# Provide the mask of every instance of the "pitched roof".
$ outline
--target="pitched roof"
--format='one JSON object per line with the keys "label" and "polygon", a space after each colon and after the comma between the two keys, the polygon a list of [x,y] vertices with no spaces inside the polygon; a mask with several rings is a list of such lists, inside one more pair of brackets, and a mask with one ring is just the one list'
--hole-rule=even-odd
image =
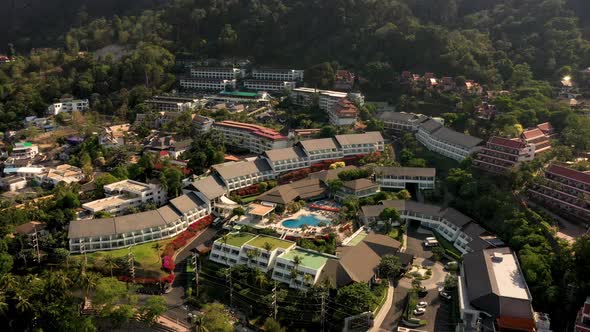
{"label": "pitched roof", "polygon": [[379,187],[379,185],[368,179],[362,178],[358,179],[344,182],[343,187],[356,191],[362,190],[375,187]]}
{"label": "pitched roof", "polygon": [[270,202],[285,205],[299,197],[302,199],[307,199],[320,196],[326,194],[326,189],[318,179],[305,179],[282,185],[281,185],[271,189],[257,197],[257,200]]}
{"label": "pitched roof", "polygon": [[38,231],[44,230],[47,226],[47,224],[43,222],[37,221],[31,221],[26,223],[15,227],[15,232],[19,234],[29,235],[30,234],[34,233],[35,230]]}
{"label": "pitched roof", "polygon": [[358,167],[351,165],[339,168],[320,171],[309,174],[309,178],[319,179],[325,182],[330,180],[334,180],[338,178],[338,174],[342,172],[342,171],[346,171],[356,169]]}
{"label": "pitched roof", "polygon": [[510,139],[494,136],[489,139],[488,143],[500,146],[517,149],[521,149],[526,147],[526,144],[522,141],[520,140]]}
{"label": "pitched roof", "polygon": [[380,120],[385,121],[408,121],[416,117],[417,116],[411,113],[399,112],[384,112],[379,115]]}
{"label": "pitched roof", "polygon": [[226,179],[230,179],[242,176],[246,176],[260,172],[266,172],[271,170],[270,166],[266,160],[259,158],[252,161],[229,162],[221,164],[213,165],[212,168],[217,171],[222,178]]}
{"label": "pitched roof", "polygon": [[321,150],[336,149],[338,148],[333,138],[323,138],[321,139],[317,139],[307,140],[299,142],[300,145],[307,151],[316,151]]}
{"label": "pitched roof", "polygon": [[418,177],[436,177],[436,169],[434,168],[405,167],[393,167],[381,166],[379,167],[375,167],[375,174],[381,174],[385,176],[397,176]]}
{"label": "pitched roof", "polygon": [[436,130],[444,126],[440,123],[432,119],[430,119],[424,122],[420,125],[420,129],[421,129],[429,133],[433,133]]}
{"label": "pitched roof", "polygon": [[522,137],[527,140],[534,139],[534,138],[543,137],[544,135],[543,131],[537,128],[535,128],[533,129],[527,130],[522,133]]}
{"label": "pitched roof", "polygon": [[474,147],[478,145],[482,142],[482,139],[472,136],[457,132],[446,127],[440,127],[439,129],[434,131],[433,136],[441,140],[457,145],[465,147],[470,148]]}
{"label": "pitched roof", "polygon": [[157,209],[158,212],[162,218],[166,223],[171,223],[179,219],[182,215],[178,213],[175,209],[168,205],[165,205]]}
{"label": "pitched roof", "polygon": [[208,200],[213,200],[225,194],[226,190],[224,186],[222,181],[215,175],[211,175],[194,182],[189,185],[188,190],[193,189],[203,194]]}
{"label": "pitched roof", "polygon": [[70,222],[69,227],[68,234],[68,238],[78,238],[100,236],[105,236],[112,235],[116,234],[114,218],[110,217],[110,218],[95,219],[89,220],[74,220]]}
{"label": "pitched roof", "polygon": [[181,213],[185,213],[189,211],[197,208],[200,206],[204,206],[207,204],[201,200],[198,196],[193,193],[189,193],[184,195],[179,196],[169,201],[169,204],[175,208],[175,209]]}
{"label": "pitched roof", "polygon": [[553,164],[545,171],[551,173],[577,181],[590,185],[590,174],[578,171],[577,170],[555,164]]}
{"label": "pitched roof", "polygon": [[298,146],[294,146],[288,148],[267,150],[263,153],[267,158],[273,162],[278,161],[285,160],[298,159],[307,157],[304,151]]}
{"label": "pitched roof", "polygon": [[370,144],[374,143],[383,142],[384,140],[380,132],[376,131],[371,131],[373,132],[368,132],[360,134],[335,135],[335,139],[340,146],[344,146],[356,144]]}

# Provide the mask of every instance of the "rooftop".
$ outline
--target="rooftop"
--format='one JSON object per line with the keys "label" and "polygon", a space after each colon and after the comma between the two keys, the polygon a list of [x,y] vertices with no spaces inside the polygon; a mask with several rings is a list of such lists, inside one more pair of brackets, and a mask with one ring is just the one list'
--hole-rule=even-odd
{"label": "rooftop", "polygon": [[247,242],[248,245],[259,248],[264,250],[265,243],[268,243],[272,245],[272,250],[278,248],[287,249],[295,245],[295,243],[291,241],[283,240],[273,237],[260,235],[255,238]]}
{"label": "rooftop", "polygon": [[141,192],[146,191],[152,188],[147,184],[136,181],[130,180],[124,180],[103,186],[107,191],[120,191]]}
{"label": "rooftop", "polygon": [[294,260],[295,256],[299,256],[301,259],[300,265],[306,267],[316,270],[320,269],[325,265],[329,258],[329,257],[320,253],[304,250],[297,248],[298,249],[291,250],[284,253],[279,257],[290,261]]}
{"label": "rooftop", "polygon": [[489,139],[488,143],[492,144],[506,147],[516,149],[521,149],[526,147],[527,145],[523,142],[520,140],[510,139],[494,136]]}
{"label": "rooftop", "polygon": [[265,151],[264,154],[272,161],[290,160],[295,159],[305,158],[307,156],[302,149],[298,146],[293,146],[293,147],[278,149],[274,149]]}
{"label": "rooftop", "polygon": [[436,177],[436,168],[429,168],[407,167],[389,167],[385,166],[383,167],[375,167],[375,174],[381,174],[385,176],[397,176],[418,177]]}
{"label": "rooftop", "polygon": [[112,196],[100,199],[85,203],[83,205],[84,208],[91,209],[97,211],[101,211],[109,207],[120,205],[124,203],[129,200],[122,195],[115,195],[117,196]]}
{"label": "rooftop", "polygon": [[275,140],[285,140],[288,138],[282,135],[278,132],[272,129],[252,124],[226,120],[227,121],[215,122],[214,126],[230,127],[233,128],[248,131],[255,135]]}
{"label": "rooftop", "polygon": [[335,149],[339,148],[337,147],[334,139],[332,138],[323,138],[321,139],[315,139],[307,140],[299,142],[300,145],[307,151],[312,151],[327,150]]}
{"label": "rooftop", "polygon": [[[227,244],[236,247],[240,247],[247,242],[255,238],[256,236],[252,234],[248,233],[243,233],[237,232],[239,233],[229,233],[227,236]],[[224,242],[221,237],[219,239],[215,241],[219,243],[224,243]]]}
{"label": "rooftop", "polygon": [[380,132],[376,131],[372,131],[374,132],[370,132],[359,134],[337,135],[336,134],[335,138],[338,143],[342,146],[352,145],[357,144],[368,144],[381,142],[385,141]]}
{"label": "rooftop", "polygon": [[551,164],[547,170],[547,172],[564,177],[568,178],[572,180],[585,183],[590,185],[590,174],[579,171],[566,167],[561,166],[556,164]]}
{"label": "rooftop", "polygon": [[498,291],[498,295],[508,297],[529,300],[530,298],[524,277],[519,268],[513,253],[509,253],[491,250],[485,250],[487,266],[491,267]]}
{"label": "rooftop", "polygon": [[264,216],[274,210],[274,206],[265,205],[254,203],[253,203],[248,206],[249,208],[248,214],[253,215],[260,216]]}
{"label": "rooftop", "polygon": [[254,98],[258,97],[258,93],[254,92],[233,91],[222,91],[218,94],[225,96],[229,96],[242,97]]}
{"label": "rooftop", "polygon": [[203,194],[207,199],[212,200],[224,195],[226,191],[223,184],[219,178],[215,175],[211,175],[191,183],[190,187],[195,190]]}
{"label": "rooftop", "polygon": [[213,165],[212,168],[216,170],[222,178],[226,179],[230,179],[242,176],[246,176],[260,172],[264,172],[272,170],[267,161],[263,159],[258,158],[253,161],[249,161],[229,162],[221,164]]}

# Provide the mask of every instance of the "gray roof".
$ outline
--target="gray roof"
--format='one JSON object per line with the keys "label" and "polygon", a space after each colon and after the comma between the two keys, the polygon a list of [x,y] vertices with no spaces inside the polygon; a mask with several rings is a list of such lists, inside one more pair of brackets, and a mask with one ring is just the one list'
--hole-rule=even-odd
{"label": "gray roof", "polygon": [[463,134],[445,127],[441,127],[441,128],[435,131],[432,135],[440,140],[448,142],[457,145],[469,148],[472,148],[480,144],[483,140],[479,138],[472,136]]}
{"label": "gray roof", "polygon": [[338,178],[338,174],[342,172],[342,171],[346,171],[356,169],[358,167],[351,165],[343,167],[334,169],[330,169],[312,173],[307,176],[310,178],[319,179],[325,182],[329,180],[334,180]]}
{"label": "gray roof", "polygon": [[363,144],[372,143],[383,142],[384,140],[380,132],[376,131],[368,132],[360,134],[336,135],[335,140],[342,146],[350,145],[355,144]]}
{"label": "gray roof", "polygon": [[436,168],[429,168],[407,167],[389,167],[383,166],[385,167],[375,167],[375,174],[381,174],[385,176],[398,176],[419,177],[436,177]]}
{"label": "gray roof", "polygon": [[266,172],[272,170],[266,159],[258,158],[253,161],[249,161],[229,162],[223,164],[213,165],[212,168],[217,171],[222,178],[226,179],[230,179],[242,176],[246,176],[260,172]]}
{"label": "gray roof", "polygon": [[153,227],[158,227],[165,226],[166,222],[158,212],[157,210],[150,210],[152,211],[147,211],[123,216],[115,217],[115,229],[117,233],[125,233],[133,231],[137,231],[148,228]]}
{"label": "gray roof", "polygon": [[285,205],[299,197],[302,199],[309,199],[324,196],[327,190],[325,186],[323,186],[319,179],[304,179],[287,184],[281,185],[271,189],[257,197],[257,200],[270,202]]}
{"label": "gray roof", "polygon": [[165,205],[157,209],[158,212],[166,223],[171,223],[181,218],[181,215],[174,209],[168,205]]}
{"label": "gray roof", "polygon": [[71,221],[69,225],[68,236],[69,239],[76,238],[102,236],[114,235],[115,233],[116,235],[114,218],[107,218],[87,220],[77,220]]}
{"label": "gray roof", "polygon": [[208,199],[211,201],[227,193],[222,181],[215,175],[211,175],[194,182],[189,185],[188,189],[197,191],[201,193]]}
{"label": "gray roof", "polygon": [[383,121],[408,121],[416,117],[416,115],[410,113],[400,112],[384,112],[379,115],[379,118]]}
{"label": "gray roof", "polygon": [[452,208],[447,208],[444,212],[442,216],[450,222],[451,222],[459,227],[461,227],[471,222],[472,220],[471,218],[456,210]]}
{"label": "gray roof", "polygon": [[179,196],[169,201],[169,204],[175,208],[181,213],[185,213],[189,211],[197,208],[200,206],[204,206],[207,204],[200,199],[199,200],[198,196],[193,193],[189,193],[184,195]]}
{"label": "gray roof", "polygon": [[294,146],[289,148],[266,150],[263,154],[269,158],[272,162],[284,160],[298,159],[307,157],[304,151],[298,146]]}
{"label": "gray roof", "polygon": [[433,133],[436,130],[444,126],[440,123],[432,119],[430,119],[424,122],[420,125],[420,129],[421,129],[429,133]]}
{"label": "gray roof", "polygon": [[336,149],[338,148],[333,138],[323,138],[321,139],[317,139],[307,140],[299,142],[300,145],[307,151],[312,151],[332,149]]}

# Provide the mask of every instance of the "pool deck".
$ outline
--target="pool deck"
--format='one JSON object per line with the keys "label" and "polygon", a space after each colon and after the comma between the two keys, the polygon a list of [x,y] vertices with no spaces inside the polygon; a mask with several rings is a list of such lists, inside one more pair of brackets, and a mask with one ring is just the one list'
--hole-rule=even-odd
{"label": "pool deck", "polygon": [[[286,217],[279,222],[282,226],[284,222],[288,220],[297,219],[302,216],[311,215],[322,221],[328,222],[332,222],[330,218],[317,211],[312,211],[306,208],[302,208],[302,209],[295,213],[287,217]],[[318,226],[311,225],[307,225],[312,227],[316,227]],[[296,228],[291,228],[294,229],[298,229]]]}

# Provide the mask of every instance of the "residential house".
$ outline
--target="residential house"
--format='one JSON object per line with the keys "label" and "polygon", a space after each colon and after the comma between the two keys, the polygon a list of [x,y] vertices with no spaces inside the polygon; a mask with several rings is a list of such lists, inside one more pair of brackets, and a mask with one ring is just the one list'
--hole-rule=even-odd
{"label": "residential house", "polygon": [[39,150],[38,145],[34,144],[30,142],[16,142],[9,156],[16,159],[31,159],[39,154]]}
{"label": "residential house", "polygon": [[2,178],[0,178],[0,182],[3,188],[8,191],[12,192],[17,191],[26,187],[27,185],[27,180],[25,177],[16,175],[13,175]]}
{"label": "residential house", "polygon": [[144,144],[144,148],[146,152],[155,153],[163,157],[167,156],[174,159],[178,159],[181,155],[183,153],[190,149],[192,139],[177,140],[172,136],[166,136],[162,137],[154,137]]}
{"label": "residential house", "polygon": [[131,126],[130,124],[126,123],[127,124],[115,125],[103,128],[100,136],[99,137],[99,144],[109,148],[117,147],[122,146],[128,144],[128,136]]}
{"label": "residential house", "polygon": [[67,164],[63,164],[55,167],[46,168],[46,172],[36,175],[35,178],[40,184],[55,186],[61,182],[67,183],[65,184],[77,183],[84,180],[86,177],[82,170],[78,167]]}
{"label": "residential house", "polygon": [[84,111],[89,109],[89,103],[88,99],[81,99],[65,98],[61,98],[60,102],[50,105],[47,110],[47,113],[53,115],[57,115],[61,113],[66,113],[79,112]]}
{"label": "residential house", "polygon": [[30,237],[34,236],[35,234],[43,236],[48,234],[47,225],[46,223],[38,221],[30,221],[15,227],[15,233],[17,234],[24,235]]}

